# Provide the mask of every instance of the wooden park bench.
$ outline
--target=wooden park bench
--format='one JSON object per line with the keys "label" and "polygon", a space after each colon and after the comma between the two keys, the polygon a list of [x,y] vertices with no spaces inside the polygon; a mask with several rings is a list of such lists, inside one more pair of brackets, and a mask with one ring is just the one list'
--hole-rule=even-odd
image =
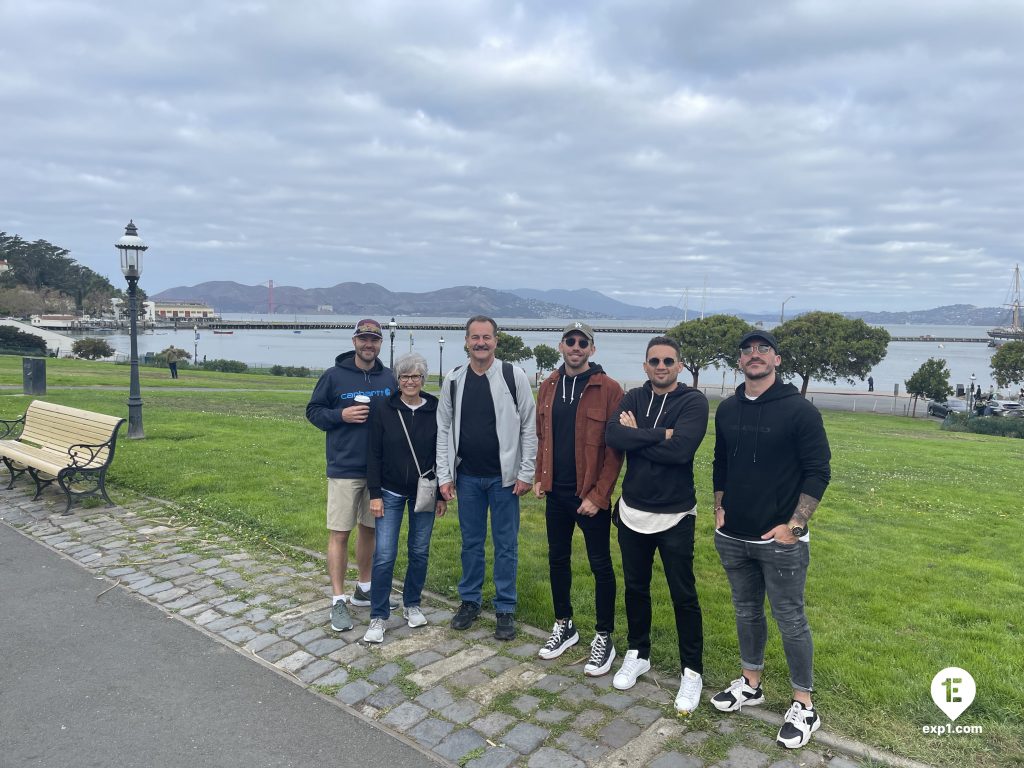
{"label": "wooden park bench", "polygon": [[67,505],[63,514],[69,513],[74,497],[100,494],[109,504],[113,504],[105,490],[105,476],[114,456],[117,433],[125,419],[36,400],[31,402],[25,414],[17,420],[0,420],[0,458],[12,474],[7,489],[13,488],[16,477],[28,472],[36,484],[36,493],[32,500],[38,499],[45,487],[56,480],[67,497]]}

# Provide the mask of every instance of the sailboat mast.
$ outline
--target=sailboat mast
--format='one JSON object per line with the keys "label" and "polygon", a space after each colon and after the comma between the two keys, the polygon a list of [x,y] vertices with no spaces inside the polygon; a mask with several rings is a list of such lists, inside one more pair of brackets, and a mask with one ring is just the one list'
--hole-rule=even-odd
{"label": "sailboat mast", "polygon": [[1020,317],[1021,304],[1020,287],[1020,270],[1019,265],[1015,265],[1014,292],[1012,307],[1012,327],[1018,330],[1021,326]]}

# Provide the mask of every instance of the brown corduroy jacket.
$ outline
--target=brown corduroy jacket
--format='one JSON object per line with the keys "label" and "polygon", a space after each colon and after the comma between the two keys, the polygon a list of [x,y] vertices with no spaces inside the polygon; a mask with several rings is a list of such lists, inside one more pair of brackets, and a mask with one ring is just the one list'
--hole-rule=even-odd
{"label": "brown corduroy jacket", "polygon": [[[581,499],[588,499],[600,509],[608,509],[624,458],[622,453],[607,446],[605,442],[605,429],[607,422],[616,411],[623,394],[622,386],[602,371],[598,371],[588,378],[578,406],[575,433],[575,451],[577,486],[576,495]],[[552,428],[552,408],[560,376],[560,371],[556,370],[540,384],[538,391],[536,425],[538,448],[534,483],[540,483],[541,490],[548,492],[552,489],[553,469]]]}

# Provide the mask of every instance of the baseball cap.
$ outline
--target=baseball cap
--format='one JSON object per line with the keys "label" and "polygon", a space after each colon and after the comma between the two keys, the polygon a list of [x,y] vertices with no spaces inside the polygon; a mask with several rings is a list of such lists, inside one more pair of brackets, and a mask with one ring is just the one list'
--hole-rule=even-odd
{"label": "baseball cap", "polygon": [[583,334],[586,338],[592,342],[595,340],[593,329],[587,324],[582,322],[577,321],[567,325],[563,330],[562,335],[563,339],[571,333],[576,332]]}
{"label": "baseball cap", "polygon": [[764,331],[754,331],[744,334],[741,338],[738,346],[741,348],[747,345],[751,340],[760,339],[767,343],[778,353],[779,349],[778,343],[775,338],[771,333]]}
{"label": "baseball cap", "polygon": [[353,337],[364,335],[373,335],[383,339],[382,329],[380,323],[372,319],[363,319],[356,324],[353,333]]}

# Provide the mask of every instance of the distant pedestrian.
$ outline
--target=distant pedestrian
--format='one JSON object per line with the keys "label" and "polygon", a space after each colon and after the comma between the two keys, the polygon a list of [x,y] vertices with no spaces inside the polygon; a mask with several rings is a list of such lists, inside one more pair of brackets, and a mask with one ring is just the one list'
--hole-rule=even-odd
{"label": "distant pedestrian", "polygon": [[550,581],[555,621],[549,640],[537,651],[541,659],[554,659],[580,640],[573,622],[573,608],[570,598],[572,582],[571,558],[575,528],[582,530],[594,586],[596,632],[584,673],[588,676],[606,675],[617,655],[610,636],[614,629],[616,579],[610,553],[611,498],[623,461],[622,454],[605,444],[605,425],[617,409],[623,394],[621,386],[590,360],[596,350],[593,330],[586,323],[576,322],[565,327],[558,347],[564,361],[539,387],[537,401],[537,461],[534,491],[536,498],[544,498]]}
{"label": "distant pedestrian", "polygon": [[169,360],[168,365],[172,379],[178,379],[177,360]]}
{"label": "distant pedestrian", "polygon": [[715,544],[731,586],[740,653],[741,677],[710,700],[719,711],[733,711],[765,701],[761,686],[767,631],[764,603],[766,595],[780,632],[794,698],[776,740],[786,748],[803,747],[822,723],[810,697],[813,689],[813,642],[803,605],[809,557],[808,523],[829,483],[831,454],[822,419],[816,408],[775,374],[779,364],[778,345],[772,334],[758,331],[746,334],[740,341],[738,366],[746,378],[734,395],[720,404],[716,412],[713,475],[716,523]]}
{"label": "distant pedestrian", "polygon": [[367,486],[368,423],[371,399],[388,397],[398,388],[392,373],[378,358],[383,336],[380,324],[371,318],[356,323],[352,338],[354,350],[338,355],[333,366],[320,376],[306,408],[306,417],[312,424],[326,433],[327,515],[328,540],[327,565],[333,593],[333,602],[330,620],[332,629],[343,632],[352,629],[353,623],[346,605],[345,584],[350,533],[358,527],[356,550],[359,579],[351,599],[352,605],[367,606],[371,604],[371,569],[375,543],[375,519],[369,509],[369,494]]}
{"label": "distant pedestrian", "polygon": [[874,381],[872,376],[869,376],[867,380],[868,386],[868,391],[873,393],[874,389]]}

